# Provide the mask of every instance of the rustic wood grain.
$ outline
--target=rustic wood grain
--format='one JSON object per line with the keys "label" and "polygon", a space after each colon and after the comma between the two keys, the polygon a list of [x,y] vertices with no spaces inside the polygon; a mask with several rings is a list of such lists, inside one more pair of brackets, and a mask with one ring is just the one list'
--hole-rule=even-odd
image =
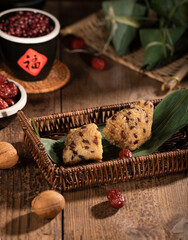
{"label": "rustic wood grain", "polygon": [[[172,232],[172,230],[177,223],[188,216],[188,182],[184,174],[179,174],[177,175],[148,179],[144,179],[137,181],[132,181],[120,184],[106,185],[95,188],[69,193],[65,193],[65,196],[67,203],[64,213],[64,240],[73,239],[99,239],[105,240],[110,239],[178,239],[177,234]],[[125,204],[123,208],[118,210],[112,208],[107,200],[106,195],[109,190],[114,188],[117,189],[121,192],[125,199]],[[185,228],[183,231],[178,233],[179,237],[183,237],[186,232]]]}
{"label": "rustic wood grain", "polygon": [[[10,169],[6,170],[0,170],[0,206],[1,210],[0,229],[0,235],[1,239],[34,239],[38,239],[38,237],[42,239],[60,239],[61,237],[61,215],[51,221],[44,220],[35,215],[31,210],[31,202],[34,197],[41,192],[50,188],[47,183],[42,176],[38,169],[34,164],[29,152],[28,153],[23,144],[23,134],[21,130],[21,126],[16,118],[6,129],[0,131],[0,141],[7,141],[13,144],[17,150],[19,155],[19,161],[16,166]],[[60,231],[56,231],[57,226],[60,230]],[[30,114],[32,114],[32,110],[30,110]]]}
{"label": "rustic wood grain", "polygon": [[[19,122],[16,117],[8,126],[0,131],[0,141],[6,141],[12,143],[18,151],[19,157],[19,161],[16,166],[8,170],[0,170],[0,209],[1,213],[0,226],[0,239],[4,240],[15,239],[36,239],[53,240],[62,238],[62,216],[60,213],[54,220],[45,220],[40,218],[31,211],[31,202],[34,197],[41,192],[49,189],[49,186],[34,163],[29,153],[23,144],[23,133]],[[29,94],[27,104],[24,109],[24,111],[29,117],[40,115],[45,112],[49,114],[53,112],[59,112],[61,109],[61,100],[60,91],[56,91],[51,93],[37,95],[33,94]],[[58,5],[56,2],[55,6],[52,2],[47,2],[46,7],[53,14],[57,15],[58,9]],[[58,53],[56,57],[60,57]]]}
{"label": "rustic wood grain", "polygon": [[[64,220],[63,224],[64,234],[64,240],[75,239],[83,240],[92,239],[118,239],[122,240],[143,239],[180,239],[186,236],[186,224],[182,221],[188,217],[188,180],[184,174],[177,175],[140,181],[123,183],[114,185],[108,185],[70,193],[65,193],[66,205],[64,212]],[[62,52],[62,60],[71,68],[72,78],[67,88],[62,90],[62,110],[66,111],[83,108],[143,99],[152,99],[163,98],[167,93],[162,93],[160,89],[161,85],[159,82],[137,73],[106,58],[108,68],[104,71],[97,71],[92,69],[89,64],[89,57],[82,54],[71,54],[66,52],[63,47]],[[125,204],[124,208],[117,211],[110,207],[105,194],[112,188],[116,188],[121,191],[125,198]],[[179,222],[181,226],[178,234],[172,229],[176,229]],[[187,88],[187,79],[183,83]]]}
{"label": "rustic wood grain", "polygon": [[[188,176],[184,173],[156,178],[133,181],[110,185],[105,185],[74,192],[65,193],[66,206],[64,211],[51,221],[41,219],[31,212],[31,201],[39,192],[49,189],[49,186],[32,160],[31,156],[23,144],[23,134],[18,119],[14,119],[8,126],[0,131],[0,141],[7,141],[13,144],[18,151],[20,158],[16,166],[8,170],[0,170],[0,239],[5,240],[13,239],[34,240],[40,239],[45,240],[53,239],[76,240],[103,240],[116,239],[120,240],[147,239],[186,239],[187,235],[188,201]],[[63,89],[54,92],[43,94],[29,94],[27,104],[23,110],[27,117],[46,115],[57,112],[80,109],[90,107],[136,100],[141,99],[155,99],[164,97],[166,93],[160,93],[161,83],[135,72],[107,58],[107,68],[104,72],[95,70],[90,67],[88,56],[67,53],[64,47],[63,41],[60,37],[58,47],[57,58],[66,64],[71,69],[71,80]],[[100,7],[100,3],[82,1],[82,5],[75,1],[46,1],[45,9],[59,17],[62,25],[70,24],[74,21],[95,11]],[[118,211],[112,208],[107,201],[106,194],[111,188],[117,188],[125,198],[125,206]],[[188,88],[188,77],[181,82],[183,87]]]}
{"label": "rustic wood grain", "polygon": [[69,54],[63,51],[62,55],[65,62],[70,69],[72,74],[71,80],[65,89],[62,90],[63,111],[67,111],[75,109],[105,105],[109,104],[113,104],[141,99],[154,99],[163,97],[165,93],[161,93],[160,88],[160,84],[158,81],[152,80],[142,75],[138,74],[131,70],[119,64],[114,62],[106,58],[108,66],[106,70],[102,71],[98,71],[91,68],[87,62],[78,54]]}

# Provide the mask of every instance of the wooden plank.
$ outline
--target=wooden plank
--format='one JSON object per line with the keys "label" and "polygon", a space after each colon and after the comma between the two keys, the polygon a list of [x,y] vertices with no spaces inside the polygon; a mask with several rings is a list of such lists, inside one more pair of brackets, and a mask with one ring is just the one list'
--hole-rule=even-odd
{"label": "wooden plank", "polygon": [[[0,131],[0,141],[7,141],[14,144],[19,153],[20,159],[17,165],[11,169],[7,170],[0,170],[0,209],[1,213],[0,226],[0,237],[2,240],[11,239],[40,239],[44,240],[48,239],[81,240],[96,239],[129,239],[182,239],[187,234],[185,220],[188,215],[188,179],[186,174],[180,174],[157,178],[139,180],[117,184],[101,186],[64,194],[66,202],[65,211],[50,221],[41,219],[31,212],[31,201],[39,192],[49,189],[49,186],[32,160],[30,155],[25,148],[23,144],[23,133],[17,118],[6,128]],[[56,112],[74,110],[83,108],[143,99],[152,99],[164,97],[160,90],[160,83],[147,77],[141,75],[107,58],[107,69],[104,71],[98,71],[91,68],[88,59],[84,55],[66,53],[60,38],[57,58],[64,62],[71,70],[72,75],[70,83],[62,89],[53,93],[36,95],[28,95],[28,101],[24,111],[28,117],[47,115]],[[73,2],[53,1],[47,1],[45,9],[59,17],[62,24],[70,24],[81,17],[96,11],[100,4],[93,2]],[[111,188],[116,188],[122,193],[125,198],[125,206],[118,211],[111,208],[106,198],[106,194]],[[183,86],[188,87],[186,80]]]}
{"label": "wooden plank", "polygon": [[[64,233],[64,240],[81,240],[93,239],[98,240],[117,239],[121,240],[144,239],[177,239],[186,236],[186,229],[185,220],[188,215],[187,195],[188,189],[188,179],[182,172],[182,174],[150,179],[140,180],[111,185],[104,185],[99,187],[82,190],[74,192],[64,193],[66,204],[64,212],[64,223],[63,227]],[[62,60],[71,69],[72,77],[70,83],[62,91],[62,110],[67,111],[91,107],[137,100],[140,99],[153,99],[162,98],[167,94],[160,91],[161,85],[159,82],[137,73],[106,58],[107,62],[107,69],[103,71],[98,71],[91,68],[89,58],[81,54],[73,54],[67,53],[64,47],[62,47]],[[122,193],[125,198],[125,206],[118,211],[112,208],[107,201],[106,194],[111,188],[116,188]],[[179,224],[181,225],[179,233],[175,230]],[[67,19],[71,14],[67,11]],[[83,10],[85,5],[82,3]]]}
{"label": "wooden plank", "polygon": [[99,10],[101,8],[102,4],[102,0],[92,1],[82,0],[84,1],[67,0],[69,1],[64,0],[60,0],[60,4],[61,14],[59,19],[61,24],[61,28],[62,28],[75,22],[94,12]]}
{"label": "wooden plank", "polygon": [[[0,131],[0,141],[6,141],[14,144],[18,152],[20,158],[16,166],[8,170],[0,170],[0,209],[1,213],[0,226],[0,239],[4,240],[15,239],[35,239],[53,240],[62,238],[62,215],[60,214],[52,220],[41,219],[31,211],[31,201],[41,192],[49,189],[49,186],[34,162],[27,150],[23,144],[23,132],[18,119],[13,120],[9,126]],[[61,93],[59,90],[55,92],[44,94],[29,94],[27,103],[23,111],[28,117],[41,116],[43,113],[48,114],[61,111]],[[58,5],[58,1],[51,2],[47,2],[44,8],[53,14],[58,15],[59,10]],[[58,54],[56,58],[60,58]]]}
{"label": "wooden plank", "polygon": [[[7,141],[13,144],[17,150],[19,155],[19,162],[13,168],[6,170],[0,170],[0,204],[1,210],[0,229],[0,235],[1,239],[39,239],[61,239],[61,214],[57,217],[51,221],[41,219],[37,216],[31,211],[31,203],[33,198],[38,194],[43,191],[49,189],[49,187],[38,168],[33,162],[33,160],[27,150],[24,146],[22,140],[22,136],[23,137],[20,125],[16,119],[8,128],[0,131],[0,141]],[[60,231],[56,231],[56,228],[60,229]]]}
{"label": "wooden plank", "polygon": [[[66,205],[64,212],[64,240],[76,240],[99,239],[104,240],[111,239],[128,240],[132,239],[136,240],[141,239],[185,239],[187,232],[185,220],[188,216],[188,178],[185,177],[185,174],[179,174],[164,177],[148,179],[144,179],[137,181],[132,181],[119,184],[107,185],[74,192],[65,193]],[[122,209],[117,210],[111,207],[107,199],[106,195],[109,190],[114,188],[119,190],[125,198],[125,204]]]}
{"label": "wooden plank", "polygon": [[106,58],[107,62],[107,69],[103,71],[96,70],[91,68],[89,64],[90,62],[83,59],[81,55],[77,54],[73,54],[67,53],[63,48],[62,53],[62,59],[65,63],[71,70],[71,80],[67,86],[62,89],[62,101],[63,111],[66,111],[84,108],[118,103],[138,100],[139,99],[152,99],[161,98],[160,91],[160,84],[158,81],[152,80],[145,76],[138,74],[131,70],[125,67]]}

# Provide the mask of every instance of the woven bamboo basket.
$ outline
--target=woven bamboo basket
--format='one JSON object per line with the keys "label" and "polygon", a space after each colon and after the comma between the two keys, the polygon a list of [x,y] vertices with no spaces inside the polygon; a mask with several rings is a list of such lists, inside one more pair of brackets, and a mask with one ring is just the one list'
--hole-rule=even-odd
{"label": "woven bamboo basket", "polygon": [[104,18],[104,14],[102,10],[101,10],[96,13],[94,13],[83,19],[69,26],[68,26],[61,30],[61,35],[65,36],[69,34],[73,34],[77,36],[82,37],[88,46],[100,53],[105,55],[115,61],[126,66],[135,71],[148,76],[152,78],[161,82],[163,91],[166,87],[172,89],[176,86],[179,86],[181,81],[185,76],[188,72],[188,54],[185,53],[185,55],[169,64],[159,68],[154,69],[150,71],[145,72],[141,69],[144,57],[144,52],[142,48],[138,48],[131,50],[121,57],[118,56],[113,46],[109,45],[104,52],[104,47],[109,35],[109,33],[104,23],[105,23]]}
{"label": "woven bamboo basket", "polygon": [[[95,163],[82,164],[70,167],[59,166],[51,161],[40,139],[34,131],[31,119],[26,117],[22,111],[18,111],[18,116],[24,132],[24,141],[26,145],[31,153],[34,160],[37,164],[45,178],[48,182],[52,189],[56,189],[62,191],[68,191],[91,186],[109,183],[113,183],[123,181],[134,179],[150,177],[184,171],[188,168],[188,126],[183,128],[164,144],[153,154],[145,156],[141,156],[134,158],[109,160]],[[54,114],[47,116],[37,117],[33,118],[35,122],[38,131],[41,137],[57,139],[64,135],[72,128],[78,127],[90,123],[103,124],[111,116],[116,112],[126,107],[129,103],[124,103],[122,104],[111,105],[92,108],[71,112]],[[154,100],[153,102],[155,106],[160,100]]]}

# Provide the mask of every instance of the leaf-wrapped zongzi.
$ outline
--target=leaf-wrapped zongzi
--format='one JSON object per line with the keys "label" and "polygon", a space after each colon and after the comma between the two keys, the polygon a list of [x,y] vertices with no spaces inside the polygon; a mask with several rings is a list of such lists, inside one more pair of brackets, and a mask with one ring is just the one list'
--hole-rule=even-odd
{"label": "leaf-wrapped zongzi", "polygon": [[105,16],[107,23],[107,27],[109,30],[110,34],[112,38],[112,42],[116,51],[119,56],[122,56],[126,51],[128,47],[136,36],[137,28],[139,28],[140,24],[138,20],[140,16],[141,17],[144,16],[144,15],[146,11],[146,7],[140,4],[137,4],[135,0],[119,0],[117,1],[106,1],[102,4]]}
{"label": "leaf-wrapped zongzi", "polygon": [[175,24],[175,26],[183,26],[188,27],[188,0],[152,0],[151,3],[151,7],[160,17],[164,17],[168,24],[173,25],[171,24]]}
{"label": "leaf-wrapped zongzi", "polygon": [[140,37],[143,49],[144,49],[144,59],[142,69],[146,71],[151,69],[157,66],[160,66],[167,63],[180,56],[180,54],[185,53],[187,50],[188,41],[187,34],[188,33],[186,27],[175,27],[177,28],[173,28],[151,29],[141,29],[140,32]]}

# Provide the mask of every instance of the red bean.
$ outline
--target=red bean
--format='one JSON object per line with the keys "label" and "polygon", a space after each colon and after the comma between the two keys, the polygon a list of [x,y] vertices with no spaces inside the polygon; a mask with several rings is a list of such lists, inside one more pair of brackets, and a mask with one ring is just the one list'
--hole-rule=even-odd
{"label": "red bean", "polygon": [[14,14],[14,15],[2,17],[0,20],[0,30],[7,33],[7,34],[19,37],[26,37],[24,38],[33,37],[37,37],[46,35],[50,33],[54,28],[54,26],[48,17],[40,13],[37,13],[25,11],[19,11],[19,12]]}

